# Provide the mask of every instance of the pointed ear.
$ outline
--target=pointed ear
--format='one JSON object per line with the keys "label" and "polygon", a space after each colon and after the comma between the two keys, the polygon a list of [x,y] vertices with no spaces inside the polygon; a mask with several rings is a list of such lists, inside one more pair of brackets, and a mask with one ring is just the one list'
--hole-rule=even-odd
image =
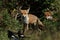
{"label": "pointed ear", "polygon": [[20,6],[18,10],[21,10],[22,6]]}
{"label": "pointed ear", "polygon": [[21,10],[19,11],[22,13],[25,11]]}
{"label": "pointed ear", "polygon": [[17,10],[20,14],[21,12],[21,10],[22,6],[21,6],[17,8]]}
{"label": "pointed ear", "polygon": [[27,13],[29,13],[30,7],[27,9]]}

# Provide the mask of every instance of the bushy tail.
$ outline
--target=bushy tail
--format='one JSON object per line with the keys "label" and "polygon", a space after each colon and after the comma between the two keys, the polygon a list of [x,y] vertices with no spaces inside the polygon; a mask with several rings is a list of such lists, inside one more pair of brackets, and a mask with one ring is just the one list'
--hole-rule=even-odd
{"label": "bushy tail", "polygon": [[45,27],[43,23],[38,19],[37,21],[38,27],[40,30],[45,30]]}

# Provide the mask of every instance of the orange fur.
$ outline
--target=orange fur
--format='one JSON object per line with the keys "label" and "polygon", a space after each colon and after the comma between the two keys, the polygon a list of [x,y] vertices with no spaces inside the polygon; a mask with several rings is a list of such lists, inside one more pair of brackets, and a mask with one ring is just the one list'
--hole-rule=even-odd
{"label": "orange fur", "polygon": [[[30,24],[34,24],[35,26],[38,25],[38,28],[42,30],[44,29],[44,24],[42,23],[38,17],[32,14],[28,14],[27,10],[20,10],[22,16],[24,16],[24,18],[26,18],[26,19],[22,19],[22,23],[24,20],[27,20],[26,22],[28,22],[28,23],[23,23],[23,26],[24,26],[23,31],[25,31],[25,28],[26,28],[26,30],[28,30]],[[25,16],[24,15],[25,15]],[[28,20],[27,19],[28,19]]]}
{"label": "orange fur", "polygon": [[46,19],[48,19],[52,20],[53,18],[51,11],[47,11],[45,12],[44,12]]}

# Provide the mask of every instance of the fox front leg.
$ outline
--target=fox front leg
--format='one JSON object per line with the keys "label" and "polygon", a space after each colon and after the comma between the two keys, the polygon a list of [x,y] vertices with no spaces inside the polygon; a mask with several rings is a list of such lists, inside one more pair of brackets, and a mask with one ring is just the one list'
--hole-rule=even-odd
{"label": "fox front leg", "polygon": [[29,28],[28,29],[28,24],[24,24],[23,27],[23,33],[26,33],[27,32]]}

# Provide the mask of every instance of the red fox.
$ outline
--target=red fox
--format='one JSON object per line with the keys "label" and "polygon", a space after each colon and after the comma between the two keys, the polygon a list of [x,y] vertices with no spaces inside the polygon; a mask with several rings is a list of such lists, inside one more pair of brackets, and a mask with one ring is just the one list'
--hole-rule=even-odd
{"label": "red fox", "polygon": [[50,10],[46,10],[48,11],[44,12],[45,16],[46,19],[53,20],[53,16],[51,15],[53,15],[51,11]]}
{"label": "red fox", "polygon": [[57,21],[58,19],[52,16],[55,14],[51,13],[53,12],[49,10],[45,12],[44,11],[45,17],[47,20]]}
{"label": "red fox", "polygon": [[22,20],[24,26],[22,27],[24,27],[23,30],[24,32],[26,27],[26,30],[30,29],[29,28],[30,23],[31,24],[38,25],[38,28],[42,30],[44,29],[44,25],[37,16],[33,15],[34,14],[29,14],[29,12],[30,8],[26,10],[24,10],[20,8],[19,10],[21,14],[21,19],[22,17],[21,21]]}

